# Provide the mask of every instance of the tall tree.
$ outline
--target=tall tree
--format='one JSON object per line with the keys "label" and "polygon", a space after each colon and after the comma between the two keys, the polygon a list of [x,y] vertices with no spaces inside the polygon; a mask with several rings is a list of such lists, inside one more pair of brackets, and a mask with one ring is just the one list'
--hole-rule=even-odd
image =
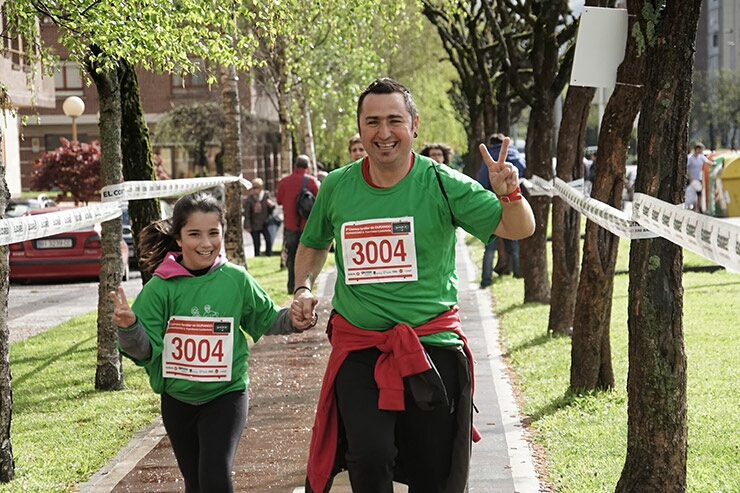
{"label": "tall tree", "polygon": [[[117,331],[111,320],[114,308],[108,295],[112,291],[116,291],[123,278],[123,268],[119,260],[122,255],[122,222],[120,217],[102,223],[101,239],[102,243],[98,306],[97,333],[97,362],[95,380],[95,389],[100,390],[118,390],[124,387],[121,356],[117,348]],[[92,46],[86,69],[97,87],[100,106],[101,162],[101,182],[103,187],[120,183],[122,174],[121,161],[121,99],[118,67],[104,67],[94,61],[99,58],[100,52],[98,46]]]}
{"label": "tall tree", "polygon": [[[575,309],[580,259],[580,213],[571,207],[561,198],[554,196],[552,206],[552,223],[551,244],[553,264],[552,271],[552,287],[548,326],[548,331],[554,334],[567,335],[572,332]],[[585,137],[589,111],[596,88],[569,86],[564,103],[557,148],[557,167],[556,176],[566,183],[583,177],[583,155],[585,147]]]}
{"label": "tall tree", "polygon": [[[504,39],[506,65],[505,69],[513,91],[530,107],[526,148],[527,167],[525,175],[528,179],[535,175],[547,180],[553,179],[553,167],[555,115],[554,106],[570,76],[574,50],[572,42],[576,34],[577,26],[567,0],[549,0],[538,2],[515,2],[506,0],[495,4],[496,16],[491,15],[491,22],[499,38]],[[546,249],[547,243],[547,227],[550,214],[550,200],[548,196],[532,196],[525,190],[525,194],[531,205],[536,219],[536,230],[532,236],[520,242],[521,270],[523,274],[525,290],[524,302],[549,302],[551,290],[548,276]],[[509,28],[517,22],[523,22],[530,35],[524,43],[517,30]]]}
{"label": "tall tree", "polygon": [[[628,419],[627,456],[615,492],[686,492],[687,435],[686,368],[683,327],[682,248],[666,239],[660,238],[632,241],[630,253],[629,328]],[[688,120],[691,102],[696,32],[702,0],[675,0],[671,2],[659,1],[642,1],[637,12],[639,29],[634,34],[646,50],[645,99],[642,106],[638,126],[638,173],[635,190],[671,204],[682,203],[686,177],[686,151],[688,143]]]}
{"label": "tall tree", "polygon": [[[120,60],[119,74],[121,105],[121,135],[122,157],[122,173],[125,181],[154,180],[154,171],[152,167],[152,150],[148,127],[144,118],[137,75],[134,67],[124,60]],[[132,200],[128,205],[136,258],[139,258],[139,252],[138,239],[140,231],[149,224],[161,218],[159,199]],[[141,272],[143,284],[151,278],[151,272]]]}
{"label": "tall tree", "polygon": [[[576,298],[576,303],[571,351],[571,366],[570,387],[574,390],[588,390],[613,388],[614,378],[611,360],[610,327],[614,275],[619,242],[619,238],[592,221],[587,221],[582,265]],[[647,58],[636,19],[643,0],[628,0],[629,32],[624,58],[617,71],[617,84],[607,104],[600,129],[592,197],[617,209],[621,209],[625,172],[625,161],[633,126],[643,98],[645,65]]]}
{"label": "tall tree", "polygon": [[[225,174],[233,176],[240,176],[242,172],[241,131],[241,117],[238,87],[238,78],[234,64],[221,66],[221,79],[222,103],[224,114],[224,137],[223,141],[224,167]],[[226,183],[225,203],[226,209],[231,212],[226,215],[227,221],[224,242],[225,251],[230,261],[238,265],[246,266],[242,229],[242,185],[238,182]]]}
{"label": "tall tree", "polygon": [[185,105],[178,106],[163,114],[154,132],[157,142],[172,142],[191,153],[197,168],[205,175],[215,174],[216,169],[209,169],[206,153],[207,145],[212,142],[223,144],[226,124],[225,120],[223,103],[211,102],[197,102]]}
{"label": "tall tree", "polygon": [[[552,287],[548,327],[548,331],[557,334],[571,334],[575,310],[580,260],[580,213],[571,207],[562,199],[555,197],[552,204]],[[570,86],[566,94],[557,143],[557,165],[556,176],[566,182],[583,177],[583,158],[589,112],[596,89],[591,87]],[[594,6],[605,7],[613,5],[613,0],[588,0],[585,6]]]}
{"label": "tall tree", "polygon": [[[9,245],[1,245],[0,250],[0,301],[0,452],[0,482],[5,483],[14,480],[15,474],[11,435],[12,409],[12,393],[11,382],[9,330],[7,325],[8,317],[9,275]],[[5,179],[6,171],[2,153],[0,151],[0,210],[4,216],[11,194]],[[4,88],[0,92],[0,106],[3,112],[9,110],[9,98]],[[0,145],[5,137],[0,131]]]}
{"label": "tall tree", "polygon": [[[272,96],[273,104],[279,116],[283,144],[281,154],[283,172],[290,172],[293,154],[310,152],[311,143],[293,134],[300,126],[300,121],[306,118],[307,106],[300,103],[305,99],[311,112],[326,105],[328,101],[341,101],[341,107],[354,114],[356,98],[365,85],[375,78],[383,75],[382,52],[391,50],[399,30],[408,23],[404,0],[377,2],[370,0],[360,0],[349,3],[344,2],[308,3],[291,0],[280,3],[278,7],[256,13],[255,25],[268,24],[272,30],[264,33],[259,56],[265,63],[261,70],[269,87],[266,93]],[[293,142],[301,147],[293,152]],[[348,136],[341,136],[345,143]],[[299,10],[302,16],[294,15]]]}
{"label": "tall tree", "polygon": [[430,0],[422,0],[422,12],[436,28],[445,50],[459,77],[453,87],[453,97],[457,104],[459,116],[467,132],[469,154],[466,158],[465,166],[467,174],[476,176],[481,159],[476,149],[481,142],[487,142],[487,136],[498,131],[508,135],[512,117],[510,101],[514,98],[506,81],[506,74],[503,68],[506,62],[502,39],[490,25],[494,21],[493,1],[471,2],[434,2]]}

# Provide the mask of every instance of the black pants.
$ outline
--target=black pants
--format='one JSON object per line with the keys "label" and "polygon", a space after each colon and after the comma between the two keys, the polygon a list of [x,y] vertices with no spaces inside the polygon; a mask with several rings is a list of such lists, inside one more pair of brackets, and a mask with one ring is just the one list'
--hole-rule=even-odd
{"label": "black pants", "polygon": [[409,485],[408,493],[434,493],[443,491],[450,469],[453,440],[457,430],[457,404],[460,392],[459,375],[459,353],[455,350],[425,346],[445,385],[451,405],[429,410],[420,410],[407,388],[405,392],[405,412],[378,410],[378,397],[379,391],[374,379],[374,366],[381,352],[375,348],[350,353],[338,372],[335,387],[340,416],[345,430],[347,442],[346,462],[353,493],[392,493],[394,475],[401,471],[403,481]]}
{"label": "black pants", "polygon": [[248,410],[248,395],[246,390],[225,394],[203,405],[192,405],[178,400],[163,392],[161,400],[161,411],[164,425],[173,448],[180,471],[183,475],[186,493],[230,493],[234,491],[231,476],[233,463],[239,441],[246,422]]}
{"label": "black pants", "polygon": [[270,256],[272,252],[272,238],[269,230],[268,230],[266,226],[263,230],[259,231],[252,230],[250,233],[253,241],[254,253],[254,257],[260,256],[261,246],[260,236],[263,236],[265,240],[265,244],[266,248],[265,255]]}
{"label": "black pants", "polygon": [[286,230],[284,232],[284,241],[285,243],[287,256],[286,265],[288,272],[288,282],[287,286],[288,294],[293,294],[296,287],[295,284],[295,269],[294,271],[296,253],[298,248],[302,231]]}

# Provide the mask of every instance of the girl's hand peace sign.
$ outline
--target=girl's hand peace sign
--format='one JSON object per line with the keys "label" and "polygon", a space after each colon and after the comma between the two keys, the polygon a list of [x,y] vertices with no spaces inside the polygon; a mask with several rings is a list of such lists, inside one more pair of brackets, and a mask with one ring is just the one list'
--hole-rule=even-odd
{"label": "girl's hand peace sign", "polygon": [[479,149],[485,163],[488,168],[490,182],[493,190],[498,196],[505,196],[515,191],[518,185],[519,177],[517,168],[511,163],[506,161],[510,140],[507,136],[503,141],[499,153],[498,160],[494,160],[491,156],[485,144],[480,144]]}
{"label": "girl's hand peace sign", "polygon": [[136,316],[129,306],[123,287],[119,286],[118,288],[118,292],[112,291],[109,294],[114,303],[114,311],[112,317],[113,323],[122,328],[127,328],[133,325],[136,321]]}

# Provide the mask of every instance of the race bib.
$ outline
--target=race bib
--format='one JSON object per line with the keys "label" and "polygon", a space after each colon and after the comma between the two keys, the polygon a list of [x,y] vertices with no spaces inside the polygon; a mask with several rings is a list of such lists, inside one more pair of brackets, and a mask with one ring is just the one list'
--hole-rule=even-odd
{"label": "race bib", "polygon": [[347,285],[378,283],[416,281],[418,277],[414,230],[414,217],[410,217],[374,219],[347,223],[342,225],[341,236],[343,252],[345,281]]}
{"label": "race bib", "polygon": [[198,317],[174,316],[169,320],[164,339],[164,351],[162,357],[163,367],[163,377],[205,382],[222,381],[231,381],[234,325],[233,318]]}

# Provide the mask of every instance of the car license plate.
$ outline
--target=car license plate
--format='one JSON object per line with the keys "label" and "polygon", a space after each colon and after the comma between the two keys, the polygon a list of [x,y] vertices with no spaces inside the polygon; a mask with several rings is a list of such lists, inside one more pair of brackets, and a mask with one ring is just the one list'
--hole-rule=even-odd
{"label": "car license plate", "polygon": [[62,239],[43,239],[37,240],[36,245],[37,249],[67,248],[72,248],[73,242],[71,238],[64,238]]}

